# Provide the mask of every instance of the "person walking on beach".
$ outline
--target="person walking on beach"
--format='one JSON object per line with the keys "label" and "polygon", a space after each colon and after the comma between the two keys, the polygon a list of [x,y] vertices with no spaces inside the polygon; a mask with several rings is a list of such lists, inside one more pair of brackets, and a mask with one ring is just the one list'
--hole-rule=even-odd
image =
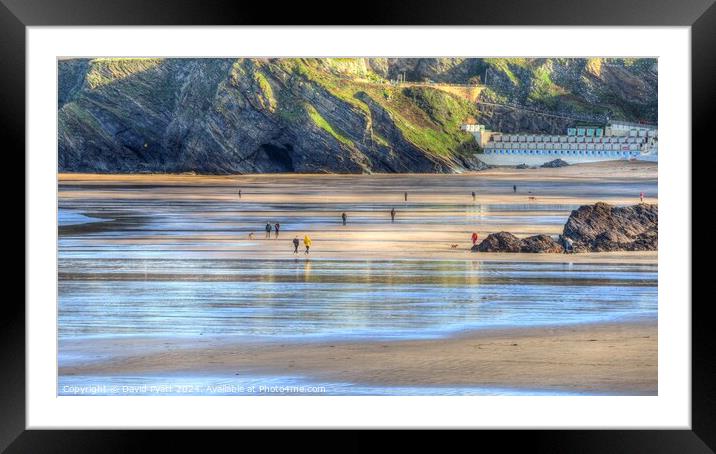
{"label": "person walking on beach", "polygon": [[271,232],[272,228],[271,224],[267,221],[267,223],[265,227],[266,236],[265,237],[266,239],[270,239]]}
{"label": "person walking on beach", "polygon": [[478,234],[475,232],[473,232],[471,238],[473,246],[476,245],[478,238]]}
{"label": "person walking on beach", "polygon": [[345,226],[347,222],[347,215],[344,211],[341,216],[342,218],[342,224]]}
{"label": "person walking on beach", "polygon": [[404,201],[406,201],[406,203],[408,199],[408,195],[407,191],[405,192],[404,193]]}
{"label": "person walking on beach", "polygon": [[394,208],[392,208],[390,212],[391,218],[391,222],[394,222],[395,218],[395,216],[396,212]]}
{"label": "person walking on beach", "polygon": [[292,242],[293,242],[294,248],[294,254],[298,254],[299,240],[297,236],[295,236]]}
{"label": "person walking on beach", "polygon": [[274,227],[275,231],[275,238],[277,238],[279,237],[279,233],[280,225],[279,223],[276,223]]}
{"label": "person walking on beach", "polygon": [[303,241],[306,249],[305,252],[305,254],[309,254],[309,250],[311,245],[312,245],[312,241],[310,237],[309,237],[307,233],[304,237]]}
{"label": "person walking on beach", "polygon": [[644,192],[640,192],[640,202],[643,203],[644,199]]}
{"label": "person walking on beach", "polygon": [[473,190],[472,193],[472,199],[474,203],[476,200],[476,194]]}
{"label": "person walking on beach", "polygon": [[516,193],[516,185],[513,185],[513,192]]}
{"label": "person walking on beach", "polygon": [[242,192],[240,188],[238,191],[238,196],[240,200],[242,196]]}

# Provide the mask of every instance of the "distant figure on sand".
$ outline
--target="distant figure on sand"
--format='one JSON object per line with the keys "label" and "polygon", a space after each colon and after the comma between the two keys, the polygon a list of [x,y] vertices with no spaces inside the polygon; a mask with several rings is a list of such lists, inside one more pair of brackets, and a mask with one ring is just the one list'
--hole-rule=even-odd
{"label": "distant figure on sand", "polygon": [[642,204],[644,200],[644,192],[640,192],[640,200]]}
{"label": "distant figure on sand", "polygon": [[472,195],[472,199],[474,203],[476,199],[476,194],[473,190]]}
{"label": "distant figure on sand", "polygon": [[299,240],[297,236],[295,236],[292,242],[293,242],[294,248],[294,254],[298,254]]}
{"label": "distant figure on sand", "polygon": [[279,223],[276,223],[274,227],[275,231],[275,238],[277,238],[279,237],[279,233],[280,225]]}
{"label": "distant figure on sand", "polygon": [[272,228],[271,224],[267,221],[267,223],[265,227],[265,230],[266,234],[265,238],[270,239],[270,236]]}
{"label": "distant figure on sand", "polygon": [[516,185],[513,185],[513,192],[516,193]]}
{"label": "distant figure on sand", "polygon": [[407,201],[408,197],[408,193],[406,192],[404,192],[404,200]]}
{"label": "distant figure on sand", "polygon": [[471,238],[473,246],[477,243],[478,238],[478,234],[475,232],[473,232]]}
{"label": "distant figure on sand", "polygon": [[392,208],[390,213],[391,217],[391,222],[394,222],[395,218],[395,216],[396,212],[394,208]]}
{"label": "distant figure on sand", "polygon": [[254,238],[254,234],[252,231],[248,236],[249,240],[253,240]]}
{"label": "distant figure on sand", "polygon": [[242,193],[241,189],[238,190],[238,195],[239,199],[241,199]]}
{"label": "distant figure on sand", "polygon": [[304,237],[303,241],[306,249],[305,252],[305,254],[309,254],[309,250],[311,245],[312,245],[312,242],[307,233]]}
{"label": "distant figure on sand", "polygon": [[345,227],[347,220],[347,215],[344,211],[341,216],[342,218],[342,223]]}

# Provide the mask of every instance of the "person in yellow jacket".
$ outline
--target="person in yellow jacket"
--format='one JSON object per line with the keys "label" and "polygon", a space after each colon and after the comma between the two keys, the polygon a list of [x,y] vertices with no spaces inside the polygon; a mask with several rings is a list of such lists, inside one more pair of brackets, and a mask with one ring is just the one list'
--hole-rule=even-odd
{"label": "person in yellow jacket", "polygon": [[307,233],[304,237],[303,241],[306,248],[305,253],[305,254],[309,254],[309,250],[312,243],[312,241],[310,237],[309,237]]}

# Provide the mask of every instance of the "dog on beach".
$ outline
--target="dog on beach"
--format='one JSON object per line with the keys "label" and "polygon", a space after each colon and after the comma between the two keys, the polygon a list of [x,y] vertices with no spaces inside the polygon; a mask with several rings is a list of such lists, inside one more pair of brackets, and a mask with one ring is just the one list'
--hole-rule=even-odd
{"label": "dog on beach", "polygon": [[536,200],[536,197],[532,196],[529,196],[528,199],[529,200],[533,201]]}
{"label": "dog on beach", "polygon": [[456,249],[458,246],[458,244],[452,244],[449,246],[453,249]]}
{"label": "dog on beach", "polygon": [[254,233],[252,232],[251,234],[250,232],[248,236],[249,240],[253,240],[254,238]]}

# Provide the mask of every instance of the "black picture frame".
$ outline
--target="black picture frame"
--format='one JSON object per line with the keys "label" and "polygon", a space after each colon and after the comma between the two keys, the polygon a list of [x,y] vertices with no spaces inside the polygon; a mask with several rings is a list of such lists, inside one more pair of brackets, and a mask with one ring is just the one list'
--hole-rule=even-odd
{"label": "black picture frame", "polygon": [[[716,7],[713,0],[513,0],[471,2],[454,0],[401,2],[368,0],[356,7],[320,0],[311,3],[299,2],[271,5],[207,0],[126,0],[118,1],[84,0],[0,0],[0,118],[6,155],[25,156],[25,31],[28,26],[195,25],[443,25],[447,26],[482,25],[593,26],[607,25],[652,26],[690,26],[692,34],[691,52],[692,72],[692,142],[705,144],[712,127],[716,74]],[[533,451],[560,452],[651,452],[707,453],[716,451],[716,348],[709,313],[710,298],[692,300],[692,430],[621,430],[599,431],[577,430],[519,431],[519,436],[498,431],[483,431],[479,436],[479,445],[490,446],[492,441],[499,441],[503,450],[526,445]],[[6,298],[0,318],[0,450],[13,453],[70,452],[139,452],[147,450],[147,442],[170,442],[169,447],[181,445],[189,435],[185,433],[106,431],[59,431],[25,430],[25,310],[20,298]],[[236,443],[235,435],[224,433],[206,438],[205,451],[227,442]],[[366,450],[369,446],[349,435],[344,440],[344,448]],[[300,446],[302,436],[294,433],[289,437],[270,437]],[[382,448],[391,448],[392,442],[382,442]],[[422,435],[410,436],[415,441],[421,441]]]}

